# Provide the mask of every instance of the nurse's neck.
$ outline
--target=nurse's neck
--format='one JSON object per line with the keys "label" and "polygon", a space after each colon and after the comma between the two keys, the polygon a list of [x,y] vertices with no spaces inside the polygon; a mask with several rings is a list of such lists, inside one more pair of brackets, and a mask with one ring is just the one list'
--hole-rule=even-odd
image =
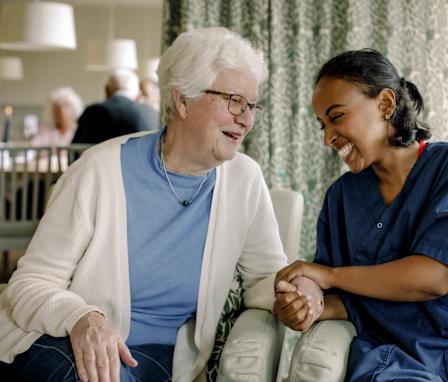
{"label": "nurse's neck", "polygon": [[381,161],[372,165],[372,167],[377,176],[380,190],[386,204],[391,204],[401,191],[409,175],[417,160],[419,146],[416,141],[407,147],[389,147]]}

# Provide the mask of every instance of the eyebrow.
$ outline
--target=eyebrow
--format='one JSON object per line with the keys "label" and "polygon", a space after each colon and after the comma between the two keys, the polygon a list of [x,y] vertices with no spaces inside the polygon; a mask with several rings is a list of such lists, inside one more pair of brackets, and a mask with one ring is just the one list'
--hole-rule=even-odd
{"label": "eyebrow", "polygon": [[340,104],[335,104],[331,106],[327,109],[325,114],[328,116],[331,111],[335,108],[344,106],[346,105]]}

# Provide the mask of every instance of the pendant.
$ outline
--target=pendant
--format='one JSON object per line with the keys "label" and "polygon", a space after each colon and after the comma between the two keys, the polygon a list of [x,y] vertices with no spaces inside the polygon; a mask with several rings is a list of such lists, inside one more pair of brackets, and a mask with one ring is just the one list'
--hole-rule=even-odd
{"label": "pendant", "polygon": [[186,207],[190,205],[191,203],[191,201],[185,200],[184,200],[180,203],[185,207]]}

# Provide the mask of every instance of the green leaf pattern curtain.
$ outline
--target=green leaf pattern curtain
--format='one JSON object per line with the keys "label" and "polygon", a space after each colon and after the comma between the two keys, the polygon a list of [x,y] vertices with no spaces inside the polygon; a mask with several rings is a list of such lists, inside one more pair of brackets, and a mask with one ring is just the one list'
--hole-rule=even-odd
{"label": "green leaf pattern curtain", "polygon": [[388,55],[403,76],[417,84],[426,102],[425,119],[433,126],[435,140],[447,140],[448,134],[445,117],[448,113],[448,0],[191,0],[167,0],[164,5],[164,45],[169,46],[179,33],[193,28],[209,26],[224,26],[241,34],[264,52],[271,76],[261,88],[261,103],[266,107],[263,116],[248,137],[243,150],[260,163],[270,188],[290,188],[301,191],[305,198],[305,212],[300,252],[301,257],[309,260],[313,259],[315,248],[315,226],[325,191],[344,169],[336,153],[323,146],[322,135],[315,120],[311,105],[314,76],[322,63],[330,57],[344,50],[372,47]]}
{"label": "green leaf pattern curtain", "polygon": [[239,33],[263,51],[270,73],[269,78],[260,90],[260,102],[266,107],[262,118],[248,136],[243,150],[260,164],[269,186],[273,188],[291,188],[302,192],[305,199],[305,209],[300,250],[301,259],[312,260],[315,250],[315,234],[317,218],[326,189],[345,169],[334,151],[323,146],[322,134],[315,120],[311,105],[314,77],[321,64],[332,56],[344,50],[372,47],[386,54],[405,78],[414,82],[422,92],[426,105],[424,118],[433,127],[433,140],[448,140],[448,128],[445,117],[448,113],[448,0],[192,0],[166,0],[164,6],[164,46],[168,46],[179,33],[196,27],[215,26],[224,26]]}

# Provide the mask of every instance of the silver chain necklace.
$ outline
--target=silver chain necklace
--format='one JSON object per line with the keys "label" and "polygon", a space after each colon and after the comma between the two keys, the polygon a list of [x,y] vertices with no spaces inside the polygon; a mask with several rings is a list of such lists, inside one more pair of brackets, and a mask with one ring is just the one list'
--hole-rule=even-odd
{"label": "silver chain necklace", "polygon": [[195,200],[203,186],[208,175],[208,173],[205,174],[202,180],[193,196],[190,200],[184,199],[186,200],[182,200],[177,193],[172,184],[167,172],[164,161],[163,149],[165,133],[163,133],[160,140],[160,152],[161,162],[164,174],[167,181],[171,189],[179,203],[183,206],[186,207],[193,203],[194,199]]}

